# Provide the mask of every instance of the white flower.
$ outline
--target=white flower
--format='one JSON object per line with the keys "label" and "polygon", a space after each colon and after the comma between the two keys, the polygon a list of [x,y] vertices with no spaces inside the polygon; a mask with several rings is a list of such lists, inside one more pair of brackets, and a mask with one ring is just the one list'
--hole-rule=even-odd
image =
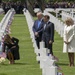
{"label": "white flower", "polygon": [[4,57],[0,57],[0,63],[4,63],[5,62],[5,58]]}

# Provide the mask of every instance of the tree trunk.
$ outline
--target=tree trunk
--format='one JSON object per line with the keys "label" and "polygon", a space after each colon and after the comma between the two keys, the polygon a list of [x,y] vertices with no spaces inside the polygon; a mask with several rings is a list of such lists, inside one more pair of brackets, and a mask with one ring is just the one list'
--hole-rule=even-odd
{"label": "tree trunk", "polygon": [[0,3],[2,3],[2,0],[0,0]]}
{"label": "tree trunk", "polygon": [[27,8],[33,17],[34,15],[35,17],[35,14],[33,10],[34,0],[28,0],[26,1],[27,5]]}
{"label": "tree trunk", "polygon": [[33,17],[35,14],[33,10],[34,4],[35,1],[37,2],[39,6],[42,11],[42,13],[45,8],[45,0],[31,0],[26,0],[27,4],[27,8],[32,15]]}
{"label": "tree trunk", "polygon": [[37,1],[39,6],[42,11],[42,13],[45,8],[45,0],[35,0]]}

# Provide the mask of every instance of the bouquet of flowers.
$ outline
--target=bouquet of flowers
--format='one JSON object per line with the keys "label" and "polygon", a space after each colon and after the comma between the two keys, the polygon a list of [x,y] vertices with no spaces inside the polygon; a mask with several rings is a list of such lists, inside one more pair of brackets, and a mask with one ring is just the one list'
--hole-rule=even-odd
{"label": "bouquet of flowers", "polygon": [[5,59],[4,57],[0,57],[0,63],[3,63],[4,65]]}
{"label": "bouquet of flowers", "polygon": [[4,64],[6,56],[6,54],[2,52],[1,54],[0,52],[0,63]]}

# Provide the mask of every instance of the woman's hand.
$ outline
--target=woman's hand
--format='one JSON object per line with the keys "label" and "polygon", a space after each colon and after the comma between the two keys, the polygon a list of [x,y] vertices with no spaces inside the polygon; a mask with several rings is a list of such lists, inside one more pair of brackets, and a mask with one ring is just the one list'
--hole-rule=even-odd
{"label": "woman's hand", "polygon": [[15,48],[17,46],[14,46],[10,48]]}

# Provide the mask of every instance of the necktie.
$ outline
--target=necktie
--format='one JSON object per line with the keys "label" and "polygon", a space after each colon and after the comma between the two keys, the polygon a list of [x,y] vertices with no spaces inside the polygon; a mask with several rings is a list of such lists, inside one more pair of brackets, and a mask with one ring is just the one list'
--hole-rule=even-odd
{"label": "necktie", "polygon": [[41,21],[38,21],[38,29],[40,27]]}

